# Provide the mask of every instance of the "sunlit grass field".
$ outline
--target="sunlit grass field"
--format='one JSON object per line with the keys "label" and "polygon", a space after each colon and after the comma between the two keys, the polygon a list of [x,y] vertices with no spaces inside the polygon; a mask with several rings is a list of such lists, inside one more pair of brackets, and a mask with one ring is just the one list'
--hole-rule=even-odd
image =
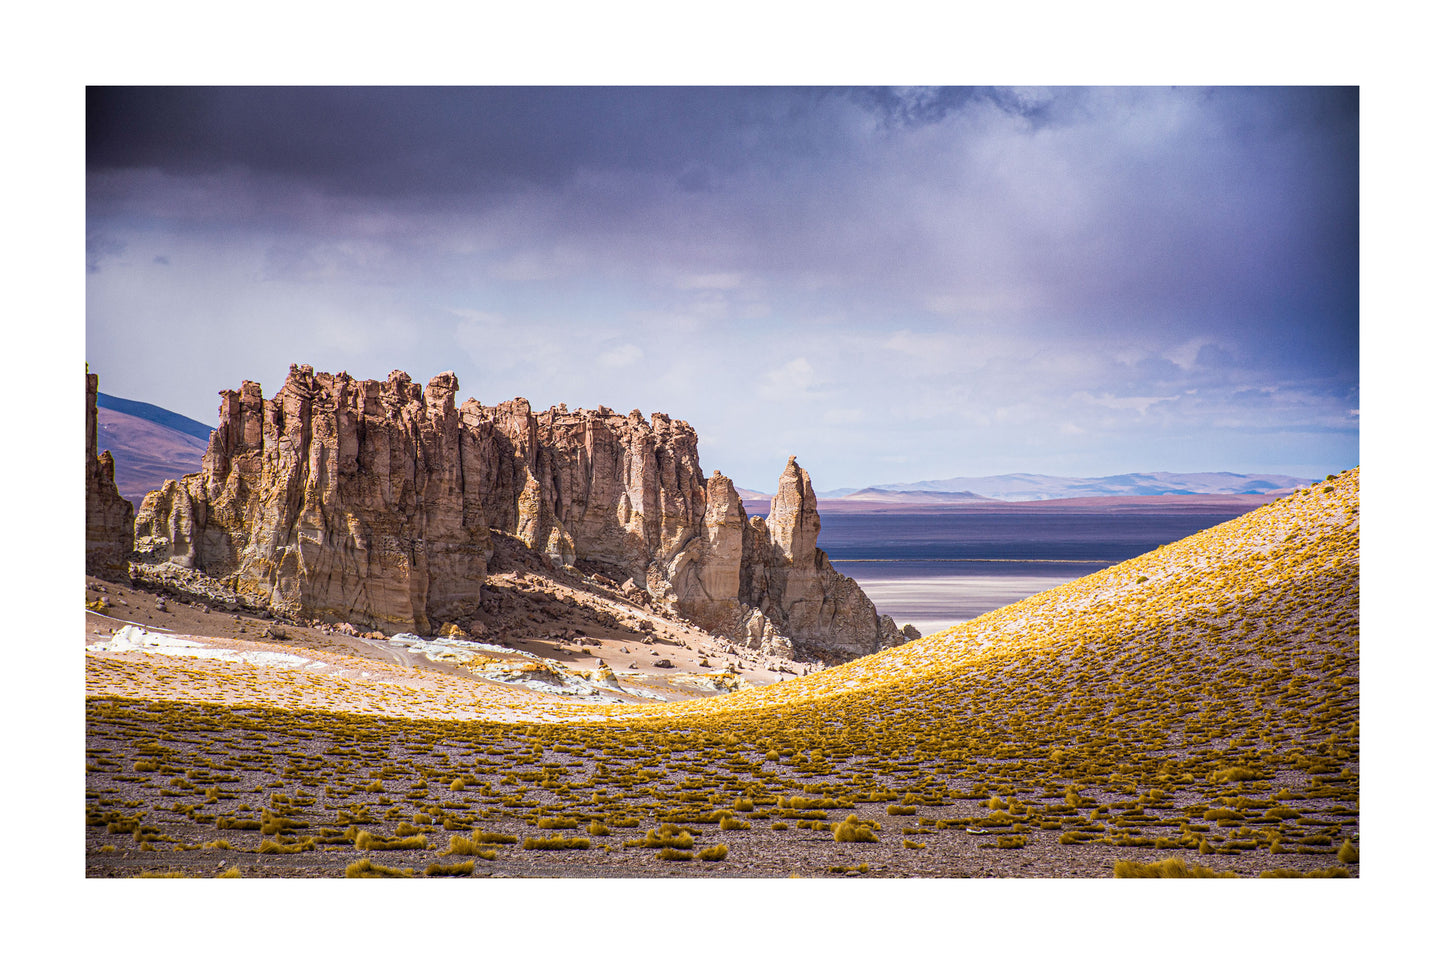
{"label": "sunlit grass field", "polygon": [[181,656],[139,661],[87,657],[87,874],[99,876],[174,873],[216,876],[218,850],[240,875],[473,876],[499,871],[540,875],[1159,876],[1355,876],[1359,867],[1359,497],[1357,468],[1171,545],[908,644],[792,681],[703,700],[640,706],[585,706],[451,677],[436,687],[243,666],[219,670]]}

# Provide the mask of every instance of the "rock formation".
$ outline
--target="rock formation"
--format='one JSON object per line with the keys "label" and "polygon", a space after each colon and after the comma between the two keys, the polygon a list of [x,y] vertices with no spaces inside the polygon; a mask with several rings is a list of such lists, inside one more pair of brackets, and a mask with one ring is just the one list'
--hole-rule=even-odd
{"label": "rock formation", "polygon": [[483,618],[476,610],[491,551],[491,529],[515,537],[559,568],[582,562],[612,568],[664,609],[765,652],[847,659],[902,640],[889,618],[880,618],[857,584],[835,572],[816,544],[820,523],[808,475],[790,459],[768,520],[748,520],[733,484],[718,472],[705,482],[699,466],[696,434],[687,423],[656,412],[648,422],[636,409],[625,417],[603,407],[570,412],[565,405],[535,413],[524,398],[486,407],[471,399],[456,407],[454,374],[439,374],[424,390],[396,371],[383,384],[294,366],[279,394],[267,402],[254,381],[222,394],[221,413],[201,470],[146,496],[136,522],[136,547],[142,563],[191,566],[228,585],[243,602],[280,613],[375,625],[385,630],[429,633],[434,626]]}
{"label": "rock formation", "polygon": [[286,615],[363,621],[393,631],[428,632],[432,624],[465,619],[476,609],[491,550],[479,451],[460,432],[453,373],[436,376],[424,390],[403,373],[394,371],[386,382],[315,373],[307,366],[294,367],[276,398],[263,401],[258,383],[245,381],[240,392],[223,391],[219,425],[212,435],[201,470],[146,496],[136,522],[136,548],[142,562],[190,566],[229,582],[242,602]]}
{"label": "rock formation", "polygon": [[747,519],[732,483],[718,473],[710,480],[703,536],[685,548],[673,563],[679,610],[700,625],[735,638],[749,646],[786,657],[803,656],[831,661],[853,658],[905,640],[890,617],[881,616],[855,581],[835,571],[816,543],[822,524],[809,474],[791,457],[781,476],[767,518]]}
{"label": "rock formation", "polygon": [[86,369],[86,534],[85,571],[89,574],[111,579],[128,580],[128,560],[131,554],[134,509],[130,502],[121,497],[115,483],[115,463],[109,450],[97,454],[98,442],[97,405],[98,376]]}

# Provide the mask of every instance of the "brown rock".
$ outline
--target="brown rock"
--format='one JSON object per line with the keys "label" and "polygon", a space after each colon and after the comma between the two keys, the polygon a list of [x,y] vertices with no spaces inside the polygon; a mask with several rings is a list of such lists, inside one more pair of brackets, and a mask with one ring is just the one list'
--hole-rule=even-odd
{"label": "brown rock", "polygon": [[128,564],[132,554],[134,507],[120,495],[116,487],[114,459],[108,450],[97,454],[98,443],[97,406],[98,376],[89,372],[87,366],[86,379],[86,533],[85,573],[128,583]]}
{"label": "brown rock", "polygon": [[666,572],[671,591],[675,595],[678,611],[708,631],[730,632],[735,630],[744,612],[739,596],[746,514],[732,482],[716,470],[707,485],[705,510],[701,522],[701,533],[689,541],[669,560]]}
{"label": "brown rock", "polygon": [[383,383],[294,366],[280,392],[267,401],[254,381],[222,394],[219,421],[200,471],[148,494],[134,526],[141,561],[197,569],[230,588],[242,602],[292,617],[309,616],[424,634],[445,623],[464,625],[488,608],[481,595],[496,528],[555,566],[594,565],[618,573],[622,593],[769,655],[792,659],[798,646],[831,659],[874,652],[898,633],[851,580],[835,572],[815,546],[821,523],[808,474],[790,459],[767,519],[748,519],[732,482],[717,472],[703,485],[695,433],[687,423],[656,412],[650,422],[635,410],[624,417],[602,407],[572,412],[562,405],[537,414],[523,398],[488,407],[470,399],[458,408],[456,375],[443,372],[423,389],[397,370]]}
{"label": "brown rock", "polygon": [[[757,640],[758,647],[789,659],[804,653],[835,662],[874,652],[902,638],[890,617],[879,617],[874,606],[854,580],[835,571],[816,543],[822,525],[809,475],[791,457],[781,476],[765,525],[749,519],[744,548],[743,604],[752,608],[746,624],[749,641]],[[775,640],[784,634],[793,643],[791,654]]]}
{"label": "brown rock", "polygon": [[135,527],[145,560],[190,566],[227,581],[244,602],[280,613],[369,622],[389,631],[428,632],[432,623],[468,617],[475,609],[491,546],[479,482],[463,471],[468,447],[459,443],[454,374],[443,373],[422,390],[403,372],[393,372],[386,382],[354,380],[347,375],[314,374],[308,366],[295,366],[275,399],[263,401],[257,383],[244,382],[240,392],[223,391],[220,419],[200,471],[147,496]]}

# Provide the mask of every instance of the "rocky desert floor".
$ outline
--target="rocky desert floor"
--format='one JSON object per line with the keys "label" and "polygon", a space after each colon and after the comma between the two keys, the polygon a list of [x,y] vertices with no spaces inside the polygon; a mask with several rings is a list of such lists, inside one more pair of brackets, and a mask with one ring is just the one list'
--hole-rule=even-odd
{"label": "rocky desert floor", "polygon": [[[495,640],[508,667],[527,660],[541,668],[502,683],[494,661],[448,650],[457,640],[380,640],[162,597],[154,589],[86,580],[86,876],[829,877],[1101,877],[1142,875],[1357,876],[1360,868],[1358,472],[1349,472],[1170,546],[903,646],[827,669],[743,655],[635,604],[615,602],[598,619],[593,583],[521,570],[496,573]],[[589,674],[588,693],[537,686]],[[666,659],[675,665],[629,679],[627,666]],[[723,693],[706,680],[719,665],[734,680]]]}

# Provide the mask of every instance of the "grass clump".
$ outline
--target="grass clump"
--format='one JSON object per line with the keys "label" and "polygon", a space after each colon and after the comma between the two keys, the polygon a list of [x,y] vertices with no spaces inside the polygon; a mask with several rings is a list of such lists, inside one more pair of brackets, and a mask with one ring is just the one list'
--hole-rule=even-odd
{"label": "grass clump", "polygon": [[694,840],[690,833],[670,823],[665,823],[659,828],[654,828],[649,830],[641,845],[648,848],[664,848],[691,849],[694,844]]}
{"label": "grass clump", "polygon": [[410,877],[414,874],[409,869],[393,868],[375,864],[368,858],[364,858],[347,866],[344,877],[351,879],[393,877]]}
{"label": "grass clump", "polygon": [[1342,845],[1337,854],[1339,860],[1343,863],[1357,863],[1359,859],[1359,854],[1358,847],[1352,842],[1347,841]]}
{"label": "grass clump", "polygon": [[1000,836],[993,844],[981,844],[980,846],[984,848],[1003,849],[1019,849],[1025,847],[1028,841],[1026,836],[1020,835],[1013,836]]}
{"label": "grass clump", "polygon": [[355,847],[359,850],[384,850],[423,849],[427,847],[428,842],[425,835],[419,834],[413,836],[397,838],[388,838],[375,836],[365,829],[358,833],[355,842]]}
{"label": "grass clump", "polygon": [[565,838],[559,834],[549,838],[534,838],[528,837],[523,840],[523,850],[539,849],[550,850],[577,849],[589,849],[592,841],[586,837]]}
{"label": "grass clump", "polygon": [[680,850],[668,847],[659,850],[657,854],[657,858],[663,860],[671,860],[682,861],[691,860],[695,857],[691,852],[684,850]]}
{"label": "grass clump", "polygon": [[1258,769],[1240,765],[1220,768],[1214,771],[1210,777],[1211,782],[1217,783],[1250,781],[1262,779],[1263,775]]}
{"label": "grass clump", "polygon": [[1127,860],[1119,860],[1114,863],[1114,878],[1234,878],[1238,876],[1231,872],[1217,872],[1206,866],[1198,864],[1190,864],[1181,858],[1173,857],[1160,861],[1146,864]]}
{"label": "grass clump", "polygon": [[309,837],[295,844],[285,844],[270,838],[263,840],[258,848],[257,852],[264,854],[293,854],[316,849],[314,841]]}
{"label": "grass clump", "polygon": [[1342,866],[1336,866],[1325,868],[1319,868],[1304,872],[1289,868],[1278,868],[1264,871],[1259,874],[1259,878],[1264,879],[1295,878],[1326,878],[1349,877],[1349,872]]}
{"label": "grass clump", "polygon": [[450,839],[448,846],[445,850],[439,851],[443,855],[476,856],[479,852],[480,848],[476,842],[469,838],[453,834]]}
{"label": "grass clump", "polygon": [[889,804],[886,809],[887,814],[893,816],[909,816],[916,815],[917,811],[916,806],[906,805]]}
{"label": "grass clump", "polygon": [[697,855],[699,859],[707,861],[720,861],[726,858],[728,847],[726,843],[720,843],[700,851]]}
{"label": "grass clump", "polygon": [[871,827],[864,823],[860,822],[856,815],[850,815],[846,820],[833,826],[834,838],[836,842],[879,842]]}
{"label": "grass clump", "polygon": [[474,830],[471,838],[474,843],[507,844],[515,844],[518,839],[515,835],[488,831]]}
{"label": "grass clump", "polygon": [[468,861],[452,864],[430,863],[425,870],[425,876],[469,876],[473,873],[475,866],[475,861],[469,860]]}

